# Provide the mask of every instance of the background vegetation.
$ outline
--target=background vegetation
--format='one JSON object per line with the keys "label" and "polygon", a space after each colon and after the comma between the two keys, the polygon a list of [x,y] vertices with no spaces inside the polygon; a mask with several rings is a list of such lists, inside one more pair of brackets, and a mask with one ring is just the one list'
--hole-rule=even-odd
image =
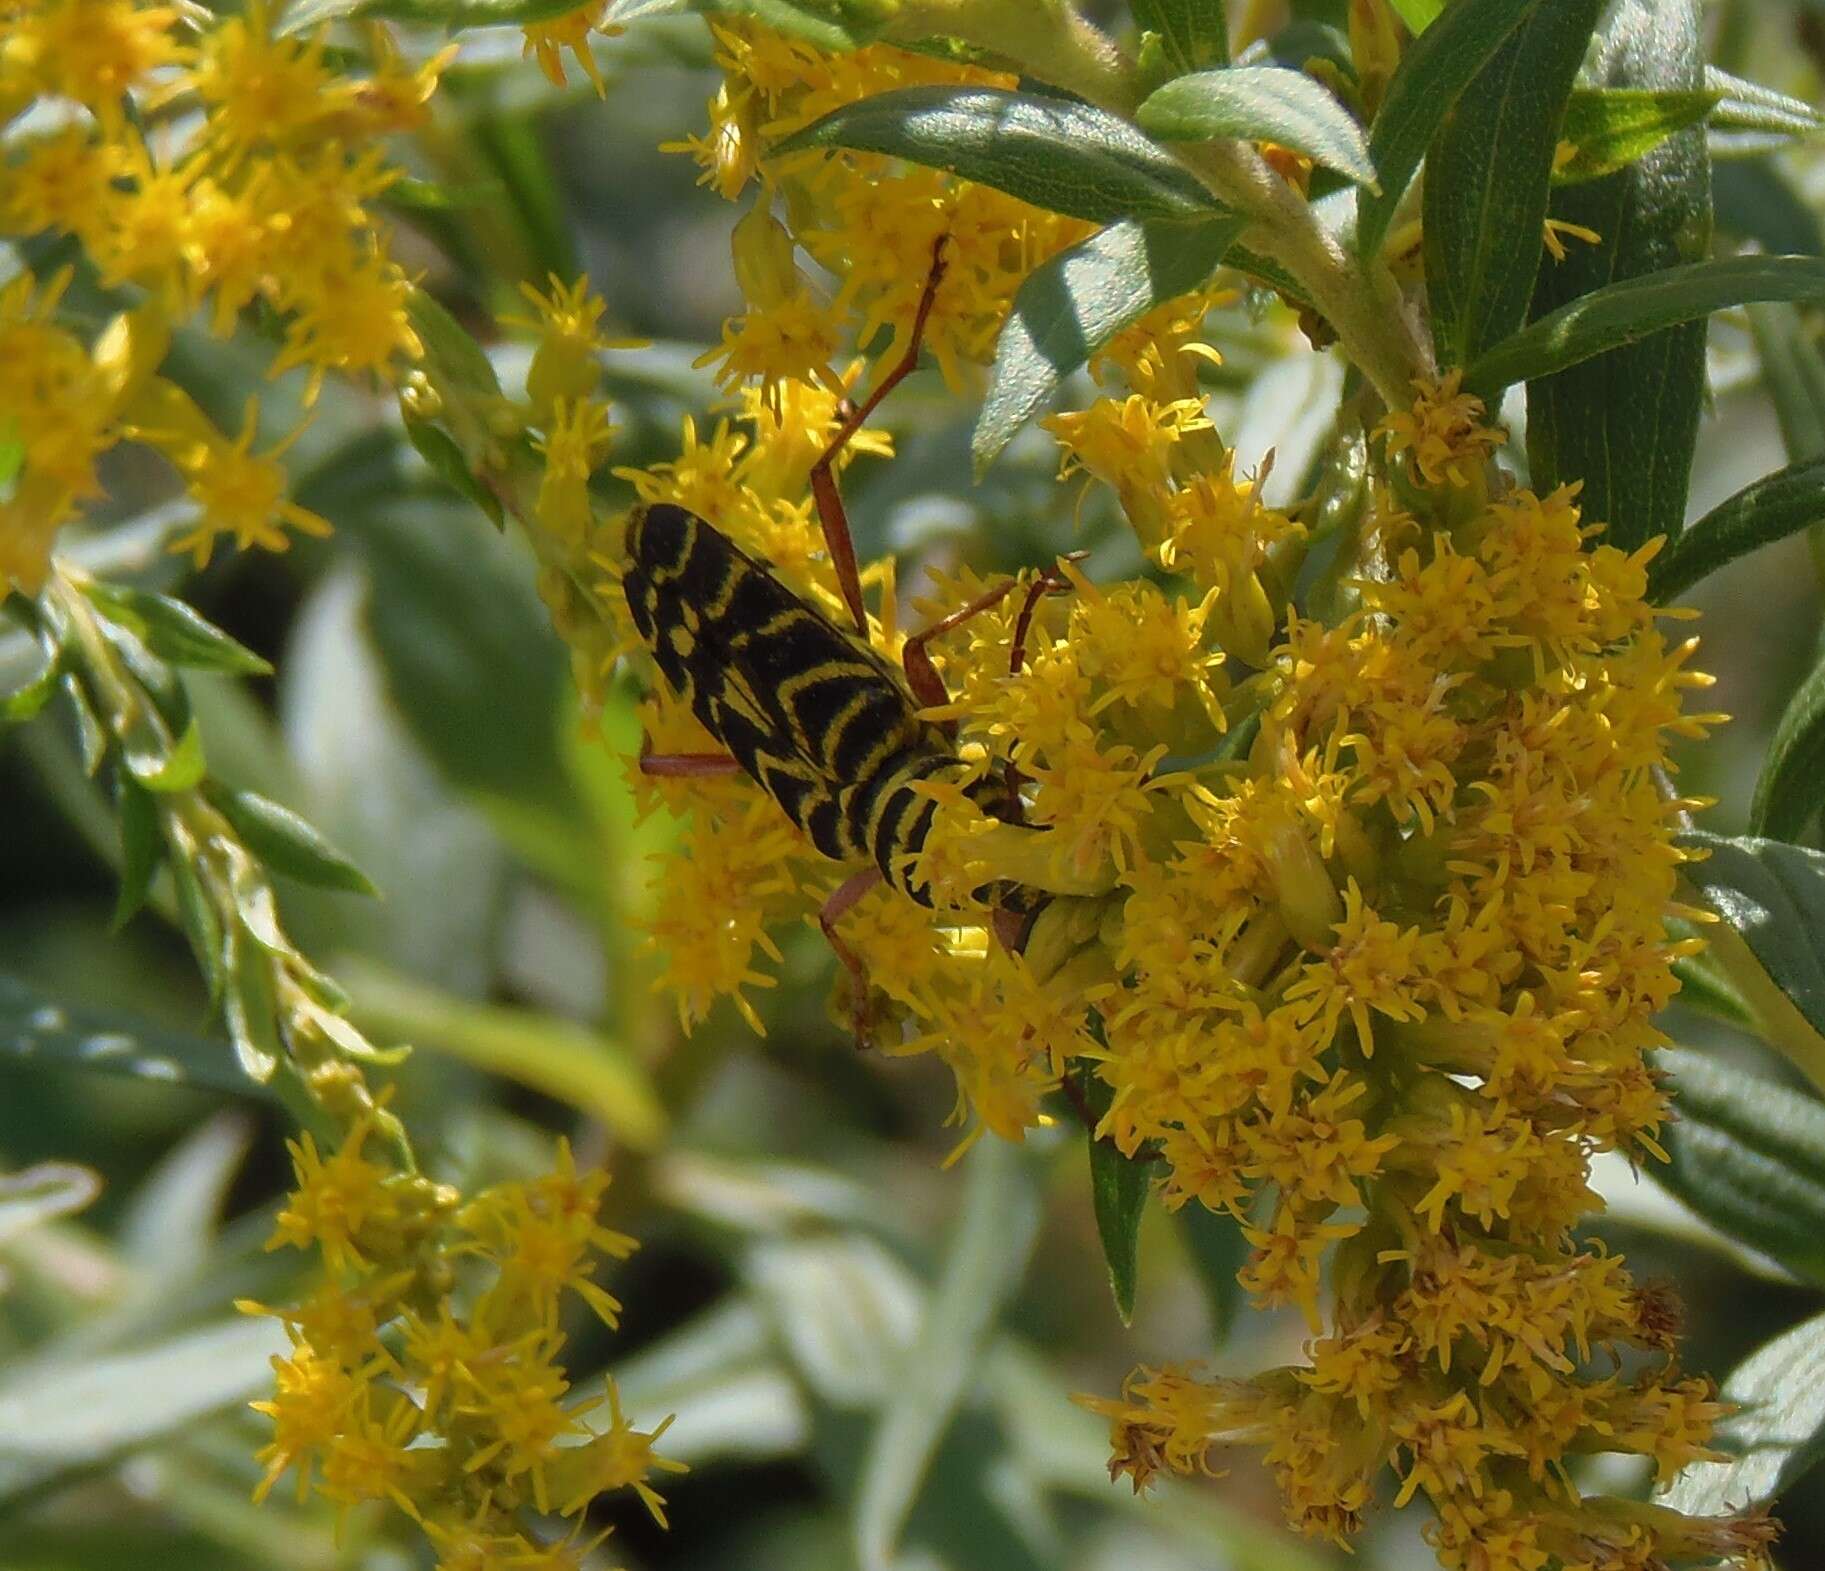
{"label": "background vegetation", "polygon": [[[285,915],[301,946],[352,990],[355,1020],[374,1040],[413,1042],[394,1103],[444,1170],[470,1184],[537,1169],[556,1130],[617,1171],[609,1220],[643,1242],[611,1284],[628,1309],[618,1335],[577,1322],[575,1372],[610,1365],[643,1422],[676,1412],[664,1449],[693,1468],[668,1486],[669,1533],[631,1505],[616,1519],[606,1564],[807,1571],[851,1565],[852,1521],[875,1524],[959,1568],[1228,1567],[1294,1571],[1346,1562],[1282,1535],[1268,1485],[1248,1458],[1213,1486],[1166,1484],[1141,1501],[1105,1482],[1105,1428],[1066,1393],[1112,1390],[1131,1365],[1205,1353],[1243,1371],[1296,1354],[1298,1317],[1237,1314],[1231,1232],[1147,1217],[1134,1325],[1118,1321],[1089,1207],[1082,1136],[982,1145],[951,1170],[950,1082],[938,1063],[858,1056],[826,1009],[831,959],[811,929],[789,951],[784,985],[760,995],[761,1041],[726,1007],[687,1040],[647,988],[645,861],[668,827],[634,820],[622,771],[637,739],[630,691],[614,693],[600,738],[579,735],[564,662],[520,547],[426,472],[383,397],[333,385],[290,455],[297,499],[336,527],[281,556],[230,553],[198,575],[161,551],[174,515],[166,471],[115,454],[108,511],[67,548],[101,574],[182,594],[276,668],[274,677],[186,676],[216,775],[298,809],[354,858],[385,894],[373,902],[286,885]],[[248,1503],[265,1424],[243,1406],[265,1386],[277,1328],[227,1313],[235,1297],[285,1301],[294,1264],[265,1250],[292,1122],[241,1078],[211,1016],[168,896],[116,932],[117,835],[65,715],[10,733],[0,754],[0,1165],[30,1179],[0,1199],[0,1566],[398,1567],[418,1553],[375,1513],[336,1527],[327,1509]],[[399,256],[471,326],[509,308],[501,282],[588,273],[618,326],[653,342],[608,362],[623,465],[668,457],[683,414],[717,402],[694,358],[738,304],[726,255],[735,209],[693,183],[690,163],[655,149],[701,126],[709,44],[700,19],[657,18],[595,48],[608,91],[554,90],[521,56],[517,29],[468,34],[392,207]],[[1133,572],[1132,539],[1054,480],[1055,449],[1030,431],[975,485],[967,481],[971,416],[925,371],[890,404],[898,456],[855,465],[846,484],[863,551],[964,555],[985,573],[1088,548],[1090,575]],[[1682,785],[1720,798],[1707,827],[1740,829],[1770,737],[1819,642],[1819,574],[1802,536],[1737,563],[1692,594],[1729,729],[1686,761]],[[1692,1217],[1660,1182],[1618,1163],[1600,1176],[1610,1213],[1598,1226],[1644,1277],[1676,1281],[1690,1316],[1686,1363],[1722,1379],[1767,1338],[1825,1309],[1825,1249],[1779,1264]],[[1825,371],[1815,310],[1759,305],[1715,321],[1691,513],[1788,461],[1825,452]],[[1277,451],[1269,495],[1289,496],[1327,425],[1339,374],[1271,299],[1254,297],[1224,320],[1217,422],[1250,466]],[[1816,138],[1715,136],[1719,244],[1824,255],[1825,165]],[[1825,13],[1801,0],[1724,0],[1708,16],[1718,65],[1811,102],[1825,73]],[[234,344],[182,334],[171,370],[228,427],[261,372]],[[1709,1018],[1675,1011],[1681,1044],[1791,1084],[1772,1057]],[[1825,1493],[1788,1492],[1781,1564],[1825,1562]],[[1386,1571],[1430,1561],[1409,1524],[1387,1517],[1353,1563]],[[1342,5],[1290,5],[1287,50],[1322,44]],[[926,1403],[960,1376],[963,1414],[927,1448]],[[297,423],[301,378],[269,390],[262,416],[275,437]],[[0,687],[30,675],[29,642],[0,638]]]}

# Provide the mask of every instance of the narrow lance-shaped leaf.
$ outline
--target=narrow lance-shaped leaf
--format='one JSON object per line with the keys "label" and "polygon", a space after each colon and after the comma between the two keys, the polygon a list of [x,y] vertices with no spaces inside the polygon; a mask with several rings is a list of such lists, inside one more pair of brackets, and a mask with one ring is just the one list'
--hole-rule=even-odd
{"label": "narrow lance-shaped leaf", "polygon": [[[1825,358],[1812,341],[1796,308],[1782,302],[1748,306],[1747,313],[1788,457],[1812,466],[1815,482],[1800,511],[1816,524],[1809,536],[1815,563],[1825,559],[1825,530],[1815,526],[1825,509],[1825,409]],[[1785,704],[1764,758],[1752,804],[1750,828],[1756,833],[1797,841],[1816,820],[1825,796],[1825,648],[1815,652],[1813,667]]]}
{"label": "narrow lance-shaped leaf", "polygon": [[927,85],[890,91],[841,107],[773,147],[774,157],[809,148],[837,147],[889,155],[995,187],[1035,206],[1093,221],[1206,218],[1223,209],[1186,170],[1124,120],[1090,105],[994,88]]}
{"label": "narrow lance-shaped leaf", "polygon": [[1356,246],[1362,255],[1371,255],[1378,249],[1397,208],[1438,129],[1462,93],[1520,23],[1543,0],[1486,0],[1480,4],[1451,6],[1432,25],[1420,30],[1395,71],[1370,131],[1370,159],[1380,182],[1379,193],[1364,193],[1359,200]]}
{"label": "narrow lance-shaped leaf", "polygon": [[1657,1499],[1657,1503],[1696,1517],[1735,1514],[1772,1499],[1809,1469],[1825,1451],[1825,1313],[1812,1317],[1766,1343],[1732,1372],[1719,1393],[1732,1409],[1711,1434],[1711,1445],[1726,1455],[1726,1461],[1691,1463]]}
{"label": "narrow lance-shaped leaf", "polygon": [[150,891],[152,880],[163,862],[165,849],[158,818],[158,809],[153,795],[138,785],[129,771],[116,770],[116,810],[121,846],[120,884],[112,924],[119,929],[142,907]]}
{"label": "narrow lance-shaped leaf", "polygon": [[1728,943],[1738,943],[1754,963],[1733,969],[1729,979],[1742,989],[1769,1041],[1825,1089],[1825,854],[1775,840],[1690,831],[1680,836],[1682,844],[1709,854],[1684,866],[1683,875],[1729,929],[1712,942],[1722,956]]}
{"label": "narrow lance-shaped leaf", "polygon": [[1668,604],[1718,568],[1758,548],[1825,521],[1825,458],[1815,458],[1789,465],[1746,486],[1688,527],[1674,544],[1650,565],[1651,594],[1656,603]]}
{"label": "narrow lance-shaped leaf", "polygon": [[1550,374],[1671,325],[1701,319],[1717,311],[1759,300],[1807,301],[1825,298],[1825,259],[1795,256],[1742,256],[1689,264],[1597,289],[1536,321],[1479,356],[1466,371],[1465,385],[1489,401],[1509,384]]}
{"label": "narrow lance-shaped leaf", "polygon": [[1671,1049],[1658,1056],[1658,1067],[1669,1072],[1678,1115],[1660,1134],[1671,1161],[1648,1166],[1650,1176],[1714,1226],[1815,1282],[1825,1283],[1825,1102],[1697,1052]]}
{"label": "narrow lance-shaped leaf", "polygon": [[1569,101],[1561,132],[1561,158],[1556,164],[1553,177],[1556,185],[1578,184],[1610,175],[1638,162],[1677,132],[1702,124],[1719,100],[1717,95],[1707,90],[1603,88],[1575,90]]}
{"label": "narrow lance-shaped leaf", "polygon": [[213,785],[207,788],[208,798],[242,837],[249,850],[277,872],[312,886],[368,895],[378,893],[362,870],[301,816],[257,793]]}
{"label": "narrow lance-shaped leaf", "polygon": [[329,21],[369,19],[418,23],[453,31],[482,26],[521,25],[548,20],[574,8],[570,0],[302,0],[282,12],[277,31],[285,35],[312,34]]}
{"label": "narrow lance-shaped leaf", "polygon": [[270,675],[271,664],[211,623],[183,600],[122,585],[92,581],[85,586],[85,594],[107,619],[133,632],[155,656],[176,665],[231,674]]}
{"label": "narrow lance-shaped leaf", "polygon": [[1533,10],[1503,43],[1450,110],[1428,150],[1423,206],[1424,263],[1433,334],[1441,363],[1447,368],[1465,365],[1524,323],[1543,249],[1552,168],[1565,107],[1603,0],[1553,0]]}
{"label": "narrow lance-shaped leaf", "polygon": [[901,1533],[945,1430],[970,1381],[1000,1308],[1019,1283],[1037,1230],[1039,1210],[1028,1160],[1018,1149],[1000,1140],[980,1141],[969,1155],[961,1216],[947,1248],[942,1273],[893,1394],[869,1437],[856,1492],[853,1520],[857,1561],[863,1566],[884,1567],[895,1563]]}
{"label": "narrow lance-shaped leaf", "polygon": [[1124,1327],[1132,1322],[1138,1275],[1138,1232],[1152,1186],[1152,1160],[1127,1157],[1109,1138],[1098,1138],[1095,1126],[1107,1112],[1112,1100],[1112,1089],[1089,1065],[1073,1070],[1074,1099],[1086,1118],[1092,1201],[1117,1313]]}
{"label": "narrow lance-shaped leaf", "polygon": [[83,1069],[165,1083],[198,1085],[244,1095],[257,1094],[235,1066],[228,1042],[178,1031],[127,1014],[55,997],[17,978],[0,974],[0,1057],[19,1064]]}
{"label": "narrow lance-shaped leaf", "polygon": [[1708,121],[1714,129],[1732,132],[1753,132],[1785,139],[1812,136],[1825,126],[1825,115],[1804,101],[1707,65],[1704,71],[1705,90],[1716,94],[1719,100]]}
{"label": "narrow lance-shaped leaf", "polygon": [[1814,342],[1797,307],[1783,302],[1761,302],[1745,308],[1763,374],[1764,385],[1772,402],[1788,459],[1796,462],[1825,456],[1825,356]]}
{"label": "narrow lance-shaped leaf", "polygon": [[1037,268],[1022,284],[998,340],[994,368],[971,444],[977,470],[985,468],[1024,424],[1049,400],[1064,378],[1081,367],[1112,336],[1157,305],[1201,285],[1217,267],[1244,227],[1237,218],[1196,224],[1126,221],[1109,227]]}
{"label": "narrow lance-shaped leaf", "polygon": [[1377,177],[1368,147],[1355,120],[1323,86],[1301,72],[1275,66],[1253,66],[1204,71],[1168,82],[1143,101],[1135,117],[1142,129],[1164,141],[1199,141],[1223,138],[1273,142],[1293,150],[1363,185],[1374,186]]}
{"label": "narrow lance-shaped leaf", "polygon": [[1825,805],[1825,655],[1821,655],[1789,700],[1776,726],[1758,779],[1751,810],[1750,825],[1752,832],[1786,840],[1798,840],[1808,831]]}
{"label": "narrow lance-shaped leaf", "polygon": [[22,723],[36,717],[55,694],[64,677],[62,652],[58,647],[47,649],[45,662],[37,674],[16,689],[0,698],[0,723]]}
{"label": "narrow lance-shaped leaf", "polygon": [[[1696,321],[1661,331],[1528,386],[1527,442],[1532,477],[1541,490],[1579,480],[1585,517],[1607,525],[1605,540],[1628,550],[1657,535],[1676,536],[1684,521],[1689,477],[1705,386],[1704,323]],[[1557,191],[1551,217],[1596,236],[1567,235],[1566,256],[1541,268],[1530,313],[1539,317],[1602,287],[1703,259],[1709,248],[1712,216],[1705,136],[1693,122],[1612,175]],[[1702,97],[1702,54],[1697,0],[1618,0],[1605,19],[1593,69],[1606,87]]]}

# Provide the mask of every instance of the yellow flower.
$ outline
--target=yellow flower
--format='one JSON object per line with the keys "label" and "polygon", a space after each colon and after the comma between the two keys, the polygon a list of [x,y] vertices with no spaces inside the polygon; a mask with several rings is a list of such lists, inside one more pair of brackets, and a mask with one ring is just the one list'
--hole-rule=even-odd
{"label": "yellow flower", "polygon": [[285,498],[286,475],[275,459],[301,434],[302,427],[262,456],[250,451],[258,428],[258,400],[248,399],[239,436],[230,442],[221,436],[181,390],[161,381],[135,404],[133,435],[164,452],[179,472],[201,515],[195,525],[174,542],[174,549],[190,550],[198,566],[207,562],[217,536],[232,536],[238,548],[257,546],[278,552],[288,548],[285,524],[310,535],[328,535],[329,522]]}
{"label": "yellow flower", "polygon": [[43,0],[9,9],[6,35],[0,47],[0,63],[10,78],[15,72],[39,94],[75,99],[110,129],[121,121],[123,96],[146,82],[156,70],[180,61],[184,52],[173,35],[181,14],[177,7],[139,4],[132,0]]}
{"label": "yellow flower", "polygon": [[1417,382],[1415,401],[1410,409],[1390,411],[1377,429],[1386,440],[1391,461],[1411,454],[1411,467],[1428,486],[1468,486],[1477,467],[1502,443],[1501,433],[1481,425],[1482,400],[1460,391],[1461,371],[1454,368],[1436,383]]}
{"label": "yellow flower", "polygon": [[[1147,558],[1191,587],[1098,583],[1073,567],[1070,593],[1027,606],[1022,587],[930,648],[949,695],[926,719],[955,727],[956,770],[921,785],[936,807],[910,875],[931,893],[935,915],[879,890],[842,919],[891,1051],[936,1053],[958,1083],[957,1121],[1011,1140],[1039,1125],[1065,1072],[1098,1075],[1111,1098],[1096,1133],[1160,1165],[1162,1199],[1231,1212],[1254,1248],[1238,1279],[1260,1304],[1297,1304],[1313,1336],[1305,1360],[1243,1380],[1141,1370],[1107,1403],[1115,1473],[1207,1470],[1218,1446],[1259,1448],[1297,1528],[1345,1544],[1381,1494],[1430,1506],[1429,1539],[1450,1571],[1541,1571],[1553,1556],[1586,1571],[1628,1571],[1763,1540],[1757,1521],[1704,1522],[1568,1489],[1568,1459],[1606,1451],[1648,1455],[1664,1473],[1703,1453],[1716,1402],[1674,1366],[1670,1308],[1581,1235],[1593,1153],[1647,1151],[1668,1111],[1648,1061],[1679,956],[1675,806],[1658,791],[1670,738],[1701,733],[1719,717],[1689,711],[1692,647],[1665,639],[1646,595],[1648,558],[1598,544],[1571,487],[1542,497],[1505,481],[1490,464],[1502,441],[1453,372],[1382,422],[1361,518],[1335,533],[1334,595],[1291,613],[1311,515],[1268,507],[1215,432],[1198,379],[1214,289],[1162,305],[1098,357],[1107,395],[1046,422],[1063,449],[1061,471],[1111,488]],[[724,83],[697,153],[726,192],[758,175],[765,195],[744,225],[748,309],[716,356],[726,380],[746,379],[742,421],[686,430],[679,460],[628,475],[641,497],[679,500],[777,564],[794,589],[841,615],[804,480],[825,439],[839,338],[890,327],[902,348],[938,236],[948,265],[932,299],[929,348],[952,377],[981,352],[1013,281],[1070,240],[1070,229],[941,174],[858,153],[767,159],[757,149],[839,105],[908,82],[978,80],[968,69],[879,48],[832,56],[749,23],[716,32]],[[689,821],[651,929],[684,1024],[766,976],[775,925],[799,922],[846,871],[820,865],[759,788],[730,778],[657,787]],[[989,586],[953,570],[914,604],[925,618],[954,612]],[[680,752],[715,745],[665,697],[646,712]],[[829,313],[800,286],[793,241],[837,279]],[[881,564],[883,645],[895,646],[891,564]],[[1631,1384],[1604,1372],[1622,1358],[1641,1371]]]}
{"label": "yellow flower", "polygon": [[553,86],[562,88],[568,84],[562,52],[568,50],[591,83],[598,97],[605,97],[606,88],[589,43],[590,34],[598,33],[606,37],[619,36],[625,29],[605,22],[610,0],[590,0],[585,4],[551,18],[522,26],[524,43],[523,54],[536,59],[540,69]]}

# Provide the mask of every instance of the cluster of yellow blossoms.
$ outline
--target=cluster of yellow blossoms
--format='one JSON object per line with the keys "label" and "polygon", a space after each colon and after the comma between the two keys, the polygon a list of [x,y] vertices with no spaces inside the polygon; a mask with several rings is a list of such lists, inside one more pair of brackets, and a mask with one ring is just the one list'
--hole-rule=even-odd
{"label": "cluster of yellow blossoms", "polygon": [[[241,1308],[281,1318],[294,1347],[289,1357],[275,1357],[276,1394],[253,1405],[275,1424],[259,1495],[294,1468],[300,1499],[313,1489],[345,1511],[366,1502],[390,1502],[419,1522],[446,1571],[517,1566],[573,1571],[599,1539],[585,1535],[585,1509],[603,1491],[632,1487],[663,1526],[663,1501],[648,1481],[653,1472],[679,1469],[651,1452],[659,1432],[635,1431],[622,1413],[612,1377],[594,1397],[575,1398],[561,1364],[560,1302],[572,1293],[612,1327],[621,1306],[591,1280],[598,1258],[625,1259],[635,1242],[596,1221],[607,1174],[577,1171],[566,1145],[551,1175],[497,1185],[470,1198],[367,1154],[374,1121],[364,1118],[326,1158],[307,1133],[292,1144],[296,1183],[268,1247],[317,1248],[327,1271],[321,1288],[296,1309]],[[529,1537],[520,1519],[528,1511],[570,1519],[570,1532],[548,1542]],[[605,1406],[606,1426],[591,1420]]]}
{"label": "cluster of yellow blossoms", "polygon": [[[301,372],[306,404],[329,374],[397,384],[423,347],[410,319],[411,283],[388,252],[370,205],[396,181],[378,139],[416,127],[454,47],[409,66],[383,27],[361,24],[369,74],[352,77],[322,31],[296,36],[259,0],[234,17],[122,0],[19,0],[0,9],[0,122],[11,122],[0,178],[0,233],[82,258],[37,281],[28,271],[0,287],[0,445],[12,466],[0,510],[0,593],[44,585],[55,532],[103,494],[97,467],[118,443],[144,443],[169,461],[196,512],[178,547],[206,560],[216,538],[282,550],[285,526],[323,534],[326,522],[287,500],[279,446],[256,456],[257,406],[250,400],[239,434],[227,436],[162,368],[176,325],[199,313],[218,337],[262,313],[278,342],[269,373]],[[293,1350],[275,1361],[276,1394],[254,1405],[274,1422],[260,1495],[292,1468],[301,1498],[313,1491],[343,1509],[389,1501],[419,1524],[445,1569],[580,1567],[595,1545],[584,1514],[603,1491],[631,1488],[663,1523],[651,1475],[672,1468],[622,1413],[612,1380],[591,1396],[573,1392],[562,1368],[564,1296],[574,1295],[612,1326],[620,1306],[591,1279],[601,1258],[625,1259],[634,1242],[596,1221],[608,1175],[577,1170],[566,1146],[549,1176],[463,1195],[419,1173],[403,1128],[369,1091],[358,1060],[376,1055],[339,1017],[296,989],[281,1002],[313,1025],[288,1037],[299,1081],[340,1136],[326,1156],[308,1133],[293,1145],[295,1182],[270,1247],[315,1248],[325,1269],[321,1285],[297,1308],[242,1307],[282,1319]],[[569,517],[585,503],[568,477],[605,439],[600,409],[578,404],[580,424],[542,418],[550,516]],[[580,289],[533,297],[551,340],[546,381],[589,347],[595,302]],[[532,1513],[564,1521],[554,1539],[527,1529]]]}
{"label": "cluster of yellow blossoms", "polygon": [[130,0],[19,0],[0,18],[0,123],[16,119],[0,174],[0,235],[76,242],[104,299],[120,293],[133,302],[93,338],[55,320],[73,269],[37,289],[25,274],[0,291],[0,431],[21,445],[24,463],[0,512],[0,579],[33,593],[43,579],[54,532],[102,492],[95,465],[117,443],[142,442],[161,452],[179,475],[198,514],[181,545],[205,560],[216,537],[281,550],[285,525],[321,534],[328,525],[287,500],[278,451],[256,455],[257,408],[250,402],[239,434],[224,434],[177,384],[157,374],[175,323],[202,309],[213,332],[226,337],[249,306],[271,311],[280,341],[269,370],[304,369],[308,399],[327,373],[393,378],[419,347],[406,316],[409,281],[389,255],[369,205],[397,179],[375,142],[418,125],[452,48],[416,67],[403,62],[383,27],[366,27],[371,73],[349,77],[327,58],[323,37],[285,36],[262,3],[200,29],[179,6],[136,5]]}
{"label": "cluster of yellow blossoms", "polygon": [[[936,645],[964,758],[1018,771],[1034,853],[1011,867],[1007,831],[948,790],[918,868],[950,906],[939,918],[877,888],[840,925],[869,975],[874,1036],[888,1051],[940,1053],[980,1125],[1013,1139],[1044,1120],[1071,1060],[1091,1062],[1113,1096],[1097,1133],[1160,1167],[1164,1202],[1230,1211],[1255,1246],[1241,1281],[1260,1305],[1296,1304],[1312,1330],[1307,1363],[1235,1381],[1184,1368],[1137,1372],[1121,1400],[1092,1403],[1112,1419],[1116,1468],[1134,1477],[1204,1468],[1222,1445],[1260,1446],[1299,1528],[1347,1542],[1390,1476],[1400,1503],[1423,1495],[1440,1564],[1469,1571],[1647,1571],[1666,1562],[1760,1555],[1766,1520],[1712,1521],[1577,1489],[1568,1468],[1581,1455],[1631,1453],[1662,1479],[1707,1452],[1716,1394],[1675,1367],[1673,1306],[1580,1232],[1595,1153],[1654,1156],[1667,1102],[1645,1055],[1664,1041],[1652,1020],[1674,993],[1675,821],[1691,805],[1668,790],[1667,744],[1718,719],[1682,711],[1693,644],[1666,638],[1646,597],[1646,560],[1594,542],[1571,487],[1542,498],[1496,477],[1481,408],[1446,377],[1380,426],[1357,507],[1301,518],[1267,506],[1210,424],[1196,374],[1214,290],[1162,307],[1110,345],[1095,370],[1110,394],[1048,422],[1072,472],[1109,486],[1165,581],[1099,586],[1067,566],[1074,593],[1042,599],[1013,660],[1017,594]],[[726,30],[711,135],[689,144],[729,195],[757,171],[788,210],[790,235],[760,206],[736,237],[749,303],[719,352],[730,379],[762,378],[706,441],[690,426],[678,461],[630,476],[641,495],[696,510],[841,618],[803,479],[834,426],[836,326],[906,329],[933,235],[954,234],[963,313],[933,312],[938,361],[979,359],[976,204],[1019,205],[959,181],[850,156],[757,167],[751,145],[869,90],[967,73],[881,48],[829,59],[761,32]],[[685,1023],[768,978],[771,924],[806,917],[839,876],[745,778],[645,781],[688,821],[654,933]],[[1057,891],[1018,954],[989,939],[993,915],[970,897],[999,877]],[[713,753],[718,747],[658,682],[645,719],[656,751]],[[1071,237],[1068,224],[1025,211],[1005,219],[1007,280]],[[793,236],[843,281],[824,303],[788,267]],[[966,573],[941,578],[925,611],[951,611],[984,587]],[[882,563],[878,646],[898,648],[893,573]],[[1326,582],[1323,616],[1290,610],[1293,587]],[[878,236],[891,235],[892,281],[882,277]]]}

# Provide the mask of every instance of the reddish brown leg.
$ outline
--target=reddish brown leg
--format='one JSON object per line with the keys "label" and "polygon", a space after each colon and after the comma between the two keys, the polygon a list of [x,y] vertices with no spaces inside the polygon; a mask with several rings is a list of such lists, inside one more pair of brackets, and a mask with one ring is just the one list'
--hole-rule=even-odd
{"label": "reddish brown leg", "polygon": [[869,987],[866,969],[857,955],[839,935],[835,924],[881,881],[882,876],[878,869],[871,868],[851,876],[826,900],[819,912],[818,921],[825,938],[850,977],[853,994],[852,1023],[856,1044],[859,1048],[867,1046],[867,1006]]}
{"label": "reddish brown leg", "polygon": [[918,302],[906,352],[859,406],[846,399],[839,407],[844,421],[810,472],[810,482],[826,542],[846,602],[859,629],[866,638],[867,624],[854,545],[835,476],[834,465],[840,453],[886,396],[916,367],[921,351],[923,335],[945,267],[944,252],[949,236],[941,235],[934,246],[931,267]]}
{"label": "reddish brown leg", "polygon": [[[1000,603],[1018,584],[1012,578],[987,591],[906,640],[901,654],[910,689],[922,707],[939,707],[949,702],[949,695],[925,648],[928,642],[947,633]],[[1024,663],[1024,648],[1037,602],[1044,594],[1069,591],[1070,583],[1057,566],[1044,570],[1030,586],[1016,624],[1010,659],[1010,674],[1018,674]],[[1086,553],[1070,553],[1064,560],[1080,560]]]}
{"label": "reddish brown leg", "polygon": [[659,777],[717,777],[741,772],[741,765],[732,755],[721,753],[677,753],[663,754],[643,751],[639,759],[639,768],[643,774]]}

